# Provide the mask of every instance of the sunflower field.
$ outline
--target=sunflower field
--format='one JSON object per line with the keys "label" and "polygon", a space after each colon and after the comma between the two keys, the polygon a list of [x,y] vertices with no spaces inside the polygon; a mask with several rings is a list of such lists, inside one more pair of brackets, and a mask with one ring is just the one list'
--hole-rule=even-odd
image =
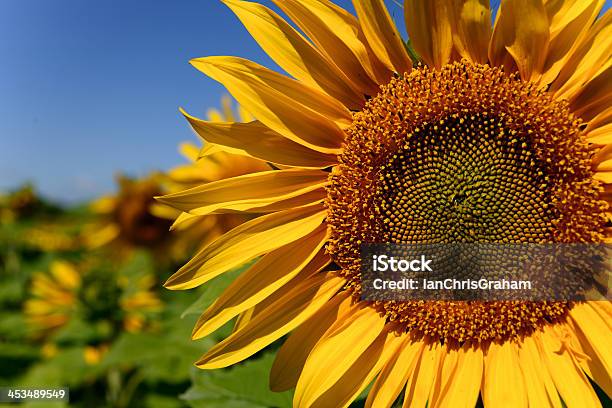
{"label": "sunflower field", "polygon": [[177,240],[169,229],[171,221],[156,213],[153,197],[163,191],[161,180],[168,176],[155,175],[142,181],[120,177],[117,196],[103,198],[92,203],[69,207],[57,205],[39,196],[32,185],[25,185],[0,197],[0,255],[0,384],[21,389],[68,387],[70,402],[29,402],[23,406],[76,407],[248,407],[291,406],[291,396],[286,393],[272,393],[268,388],[267,374],[272,363],[273,347],[245,365],[220,372],[206,372],[196,369],[192,364],[204,351],[232,330],[232,324],[225,325],[205,339],[195,342],[190,339],[192,329],[199,315],[245,267],[240,267],[217,279],[209,287],[189,293],[175,293],[165,290],[161,285],[205,237],[222,232],[232,220],[220,219],[195,233],[193,238]]}

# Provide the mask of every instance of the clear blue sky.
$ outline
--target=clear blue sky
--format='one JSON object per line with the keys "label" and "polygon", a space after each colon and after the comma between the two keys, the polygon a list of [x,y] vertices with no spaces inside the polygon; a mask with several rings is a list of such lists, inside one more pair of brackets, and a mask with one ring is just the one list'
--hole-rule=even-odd
{"label": "clear blue sky", "polygon": [[[114,189],[113,175],[119,171],[139,176],[155,169],[167,169],[183,161],[177,152],[178,142],[196,139],[176,109],[181,105],[194,114],[203,113],[207,108],[218,105],[223,88],[190,66],[188,59],[209,55],[238,55],[278,69],[251,38],[230,10],[216,0],[147,1],[143,0],[124,1],[116,0],[94,1],[72,0],[0,0],[0,190],[14,187],[26,180],[33,181],[46,196],[65,201],[83,200]],[[401,9],[391,0],[387,4],[397,20],[401,21]],[[352,10],[349,0],[340,0],[336,3]]]}

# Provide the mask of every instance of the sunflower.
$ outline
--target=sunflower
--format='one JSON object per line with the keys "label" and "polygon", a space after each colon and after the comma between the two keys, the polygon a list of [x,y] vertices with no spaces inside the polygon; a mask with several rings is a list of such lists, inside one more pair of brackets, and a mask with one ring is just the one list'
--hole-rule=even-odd
{"label": "sunflower", "polygon": [[41,218],[54,216],[60,213],[60,209],[54,205],[42,199],[32,185],[28,184],[24,185],[9,193],[0,193],[0,225],[12,223],[13,222],[36,218]]}
{"label": "sunflower", "polygon": [[[98,267],[89,267],[85,264],[77,266],[66,261],[56,260],[51,263],[48,272],[38,272],[33,275],[31,284],[30,297],[24,304],[24,314],[34,336],[47,341],[42,351],[44,355],[53,356],[57,350],[57,345],[53,343],[53,335],[72,321],[82,321],[97,328],[98,333],[88,340],[84,352],[85,361],[93,361],[96,354],[101,357],[111,339],[123,330],[130,332],[140,332],[152,328],[150,316],[160,311],[162,303],[155,291],[157,280],[152,274],[141,274],[134,276],[116,275]],[[87,270],[83,274],[80,269]],[[76,343],[82,342],[80,337]]]}
{"label": "sunflower", "polygon": [[32,278],[30,294],[33,296],[24,303],[24,310],[28,323],[40,333],[52,331],[67,324],[71,316],[77,311],[78,297],[78,292],[82,284],[81,276],[72,264],[64,261],[53,261],[49,267],[49,273],[36,273]]}
{"label": "sunflower", "polygon": [[[242,175],[272,169],[267,163],[243,154],[236,154],[233,149],[205,142],[204,147],[199,147],[192,143],[185,142],[180,145],[179,149],[182,154],[189,162],[175,167],[166,173],[164,185],[166,192],[178,193],[210,182]],[[193,251],[194,245],[200,248],[231,229],[251,218],[242,214],[216,214],[204,216],[182,212],[178,215],[175,209],[161,203],[165,200],[160,196],[159,203],[150,208],[156,216],[174,221],[172,228],[178,233],[174,235],[176,241],[174,245],[181,248],[180,252]],[[216,122],[249,122],[254,118],[240,106],[233,108],[231,98],[226,95],[221,98],[222,111],[212,108],[207,111],[208,120]]]}
{"label": "sunflower", "polygon": [[9,241],[14,244],[19,244],[31,249],[43,251],[65,251],[77,248],[78,244],[77,234],[71,231],[64,221],[64,213],[61,208],[41,198],[33,186],[28,183],[7,194],[0,193],[0,235],[6,235],[1,233],[5,226],[7,227],[5,231]]}
{"label": "sunflower", "polygon": [[160,217],[153,213],[152,207],[155,203],[154,197],[162,193],[161,176],[154,174],[141,179],[133,179],[123,176],[116,178],[120,190],[114,195],[104,196],[94,201],[90,206],[95,215],[99,215],[99,220],[84,231],[84,241],[89,248],[108,247],[116,249],[120,255],[127,255],[135,248],[148,248],[161,249],[169,246],[170,236],[169,230],[171,223],[168,219]]}
{"label": "sunflower", "polygon": [[204,121],[184,113],[194,130],[207,141],[273,164],[275,169],[204,184],[185,193],[167,196],[164,201],[189,214],[235,212],[259,215],[208,244],[166,282],[168,289],[191,289],[253,258],[258,261],[236,279],[197,322],[192,338],[200,339],[239,315],[234,332],[210,350],[195,364],[204,370],[225,367],[245,359],[289,333],[277,356],[269,378],[273,391],[295,388],[294,407],[346,407],[371,383],[365,406],[388,407],[401,398],[405,407],[474,406],[480,397],[485,406],[601,407],[592,382],[612,396],[610,336],[612,308],[608,302],[366,302],[360,299],[359,249],[363,242],[417,243],[458,242],[516,243],[598,243],[611,241],[608,203],[612,200],[611,11],[600,16],[604,0],[581,1],[503,0],[492,27],[488,0],[406,1],[403,6],[410,42],[404,43],[382,0],[354,0],[356,17],[327,0],[273,0],[300,31],[267,7],[251,2],[224,0],[263,49],[292,79],[243,58],[218,56],[193,59],[191,65],[222,84],[257,119],[247,123]]}
{"label": "sunflower", "polygon": [[154,291],[158,284],[157,279],[152,275],[147,274],[139,277],[130,285],[129,279],[120,279],[119,284],[124,288],[124,292],[119,300],[119,305],[124,314],[123,321],[123,328],[129,332],[139,332],[143,330],[147,322],[147,316],[154,312],[160,311],[162,307],[162,302]]}

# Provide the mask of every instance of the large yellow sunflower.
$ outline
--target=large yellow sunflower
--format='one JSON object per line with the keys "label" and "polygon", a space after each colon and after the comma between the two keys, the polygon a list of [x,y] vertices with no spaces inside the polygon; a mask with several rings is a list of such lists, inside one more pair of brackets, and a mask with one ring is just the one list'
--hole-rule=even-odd
{"label": "large yellow sunflower", "polygon": [[191,60],[192,65],[224,86],[257,120],[247,123],[203,121],[184,113],[194,130],[208,141],[275,165],[275,169],[205,184],[184,193],[167,196],[165,202],[191,214],[239,212],[259,214],[209,244],[165,283],[169,289],[191,289],[251,259],[261,257],[228,288],[200,318],[192,335],[197,340],[239,315],[234,333],[208,351],[196,364],[205,369],[225,367],[245,359],[285,335],[290,334],[279,351],[269,379],[273,390],[295,389],[295,407],[345,407],[371,383],[366,406],[387,407],[400,397],[405,407],[474,406],[480,395],[485,406],[580,407],[601,406],[590,380],[612,396],[611,307],[609,302],[365,302],[360,300],[359,245],[370,242],[420,243],[461,241],[502,243],[609,242],[612,234],[607,212],[612,195],[612,67],[612,12],[599,17],[604,1],[503,0],[492,28],[488,0],[405,1],[404,8],[410,47],[403,42],[382,0],[354,0],[357,18],[327,0],[272,0],[309,39],[268,8],[253,2],[224,0],[263,49],[292,79],[239,57],[208,57]]}

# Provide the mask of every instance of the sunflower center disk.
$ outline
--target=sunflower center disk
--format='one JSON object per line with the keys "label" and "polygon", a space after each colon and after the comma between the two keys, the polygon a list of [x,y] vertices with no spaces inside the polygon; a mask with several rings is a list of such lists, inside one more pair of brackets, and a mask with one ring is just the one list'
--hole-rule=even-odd
{"label": "sunflower center disk", "polygon": [[549,241],[551,231],[551,221],[554,216],[551,206],[551,183],[543,168],[534,158],[534,153],[528,145],[506,133],[501,120],[477,114],[471,116],[443,119],[435,125],[429,125],[406,136],[406,142],[381,169],[374,209],[382,221],[381,231],[385,242],[399,243],[484,242]]}
{"label": "sunflower center disk", "polygon": [[[606,205],[599,200],[599,185],[592,179],[591,153],[580,131],[580,122],[572,116],[565,102],[554,100],[548,93],[497,68],[456,62],[436,71],[421,67],[401,78],[394,78],[354,117],[339,164],[331,174],[327,203],[332,236],[328,249],[354,296],[360,297],[360,244],[365,243],[431,244],[446,243],[594,243],[602,241]],[[499,302],[383,301],[372,304],[390,320],[398,322],[402,328],[423,336],[462,342],[512,339],[531,332],[543,324],[564,317],[572,304],[564,302]]]}

